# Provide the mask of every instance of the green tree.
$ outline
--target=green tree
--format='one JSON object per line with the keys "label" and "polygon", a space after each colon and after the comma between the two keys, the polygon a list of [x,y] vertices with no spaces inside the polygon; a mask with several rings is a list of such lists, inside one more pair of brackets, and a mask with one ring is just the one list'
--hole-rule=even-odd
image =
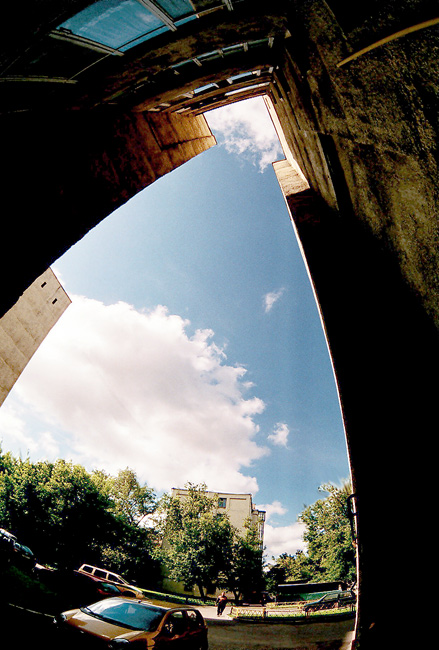
{"label": "green tree", "polygon": [[108,535],[112,522],[109,500],[99,492],[90,476],[82,466],[59,460],[55,463],[45,462],[32,463],[28,460],[15,459],[9,466],[8,479],[10,486],[8,497],[6,524],[11,527],[18,537],[32,548],[40,561],[66,566],[75,565],[90,554],[96,553],[103,535]]}
{"label": "green tree", "polygon": [[61,460],[52,463],[48,461],[33,463],[29,460],[16,459],[10,454],[0,455],[0,525],[15,533],[21,541],[31,547],[39,561],[63,568],[76,568],[84,562],[106,566],[118,572],[134,575],[140,580],[155,584],[158,574],[157,564],[152,558],[155,532],[139,525],[138,518],[151,511],[155,500],[153,493],[149,488],[140,486],[133,472],[127,469],[114,478],[101,471],[90,474],[81,466]]}
{"label": "green tree", "polygon": [[271,565],[266,573],[266,583],[269,590],[276,591],[277,585],[297,581],[316,582],[338,580],[344,580],[351,583],[356,582],[356,550],[353,541],[347,507],[352,488],[350,482],[346,481],[340,488],[330,483],[319,487],[319,492],[326,492],[328,496],[305,508],[299,516],[299,521],[305,524],[304,540],[306,544],[306,551],[299,550],[295,555],[283,554]]}
{"label": "green tree", "polygon": [[14,459],[13,456],[9,453],[2,455],[0,446],[0,525],[7,528],[11,528],[10,508],[13,489]]}
{"label": "green tree", "polygon": [[136,526],[140,525],[144,517],[153,513],[157,505],[156,496],[153,489],[145,485],[142,486],[139,482],[136,473],[128,467],[120,471],[116,477],[110,476],[101,471],[94,473],[94,479],[96,483],[112,502],[112,508],[114,513],[118,516],[122,517],[129,525]]}
{"label": "green tree", "polygon": [[184,583],[187,588],[197,586],[203,599],[208,591],[221,584],[229,573],[233,558],[234,531],[227,516],[217,515],[217,499],[206,494],[206,484],[194,485],[189,483],[185,486],[188,494],[182,499],[165,495],[160,506],[162,543],[161,548],[155,553],[162,562],[169,578]]}
{"label": "green tree", "polygon": [[319,491],[329,493],[327,497],[318,501],[304,510],[298,518],[306,525],[304,537],[307,547],[308,564],[314,568],[312,578],[316,580],[346,580],[354,583],[356,574],[356,553],[348,515],[348,498],[352,491],[351,482],[346,482],[340,487],[330,484],[321,485]]}
{"label": "green tree", "polygon": [[298,550],[294,556],[286,553],[279,556],[274,563],[268,569],[265,574],[267,589],[270,591],[276,592],[278,585],[290,582],[299,581],[309,581],[313,580],[316,573],[314,562],[303,551]]}
{"label": "green tree", "polygon": [[264,590],[265,582],[263,572],[263,549],[259,537],[257,527],[248,519],[245,523],[245,534],[241,535],[235,529],[232,550],[232,560],[229,565],[227,579],[224,585],[234,593],[236,601],[243,599],[251,602],[254,598],[256,594],[259,599],[260,592]]}

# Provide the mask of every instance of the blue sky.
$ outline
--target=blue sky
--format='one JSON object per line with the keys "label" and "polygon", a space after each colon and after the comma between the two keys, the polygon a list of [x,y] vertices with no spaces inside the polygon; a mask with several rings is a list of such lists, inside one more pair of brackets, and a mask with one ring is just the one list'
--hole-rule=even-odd
{"label": "blue sky", "polygon": [[297,515],[321,496],[317,488],[325,482],[341,483],[349,474],[343,428],[333,374],[313,293],[271,162],[284,157],[261,98],[206,114],[219,144],[156,182],[102,222],[52,266],[73,302],[35,354],[0,411],[0,433],[3,449],[33,459],[62,457],[114,473],[128,465],[160,494],[187,481],[207,483],[209,489],[227,492],[252,492],[255,505],[267,509],[266,536],[267,558],[303,547]]}

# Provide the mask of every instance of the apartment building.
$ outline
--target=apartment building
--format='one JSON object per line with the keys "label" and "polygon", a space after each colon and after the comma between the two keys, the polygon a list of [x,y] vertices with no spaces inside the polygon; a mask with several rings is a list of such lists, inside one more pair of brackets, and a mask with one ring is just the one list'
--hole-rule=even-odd
{"label": "apartment building", "polygon": [[[227,514],[231,523],[242,535],[244,535],[246,522],[249,521],[257,527],[261,548],[263,545],[265,516],[265,511],[259,510],[254,507],[251,494],[243,494],[207,491],[206,495],[217,500],[217,510],[218,514]],[[184,499],[188,492],[186,489],[173,488],[171,492],[172,496],[177,498]]]}

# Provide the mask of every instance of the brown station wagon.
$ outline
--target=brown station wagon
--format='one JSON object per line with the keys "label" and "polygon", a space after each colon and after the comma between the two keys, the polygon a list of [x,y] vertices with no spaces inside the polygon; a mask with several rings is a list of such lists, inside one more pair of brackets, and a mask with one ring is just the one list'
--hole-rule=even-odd
{"label": "brown station wagon", "polygon": [[144,599],[145,596],[141,590],[134,586],[129,584],[123,577],[110,571],[87,564],[83,564],[78,570],[78,573],[82,573],[91,576],[95,579],[108,583],[116,585],[121,596],[133,597],[137,599]]}

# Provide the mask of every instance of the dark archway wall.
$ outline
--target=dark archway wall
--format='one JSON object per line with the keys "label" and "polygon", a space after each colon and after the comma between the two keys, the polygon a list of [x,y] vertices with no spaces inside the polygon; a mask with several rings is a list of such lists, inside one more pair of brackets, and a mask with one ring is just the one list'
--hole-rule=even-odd
{"label": "dark archway wall", "polygon": [[[380,22],[379,31],[364,27],[356,7],[343,7],[343,2],[295,2],[297,10],[290,22],[291,38],[286,41],[285,57],[280,67],[279,84],[286,86],[286,103],[282,97],[276,106],[279,115],[285,113],[285,104],[290,106],[285,130],[296,143],[294,150],[311,185],[331,208],[351,211],[396,259],[406,281],[419,296],[434,322],[439,326],[439,306],[437,300],[439,281],[437,270],[439,261],[437,221],[432,218],[437,212],[438,160],[437,156],[439,51],[439,25],[431,25],[400,37],[345,63],[347,57],[377,40],[383,34],[390,35],[435,16],[428,2],[423,12],[413,13],[413,7],[423,3],[405,2],[395,3],[395,14]],[[342,28],[344,22],[351,24],[353,37]],[[336,14],[327,6],[335,5]]]}
{"label": "dark archway wall", "polygon": [[10,280],[2,292],[0,303],[3,312],[14,304],[20,294],[33,282],[35,274],[41,273],[100,221],[140,191],[162,176],[215,144],[215,140],[203,116],[181,116],[176,114],[157,116],[151,113],[123,112],[114,107],[92,111],[54,111],[12,114],[3,117],[2,155],[5,165],[2,175],[3,187],[3,199],[11,211],[9,218],[5,218],[2,227],[4,241],[15,242],[13,260],[3,257],[4,273]]}
{"label": "dark archway wall", "polygon": [[[290,35],[273,90],[273,100],[287,140],[309,181],[310,190],[285,195],[317,296],[336,373],[346,431],[357,509],[359,589],[358,648],[409,647],[410,633],[424,635],[418,625],[401,617],[401,603],[418,589],[426,590],[428,579],[419,567],[413,575],[410,558],[414,534],[422,546],[430,533],[431,507],[429,478],[434,475],[432,445],[437,424],[437,370],[439,360],[437,170],[438,67],[438,27],[430,27],[402,36],[341,66],[337,65],[351,54],[388,35],[433,17],[429,4],[399,2],[385,19],[391,3],[368,3],[368,10],[378,9],[374,21],[354,3],[351,9],[337,2],[296,2],[291,14]],[[396,603],[396,617],[390,600]]]}
{"label": "dark archway wall", "polygon": [[[87,72],[75,87],[66,85],[36,92],[35,86],[0,83],[3,204],[2,237],[13,258],[2,257],[2,305],[5,309],[56,258],[110,212],[156,178],[215,143],[203,120],[190,112],[184,118],[168,110],[151,114],[163,100],[171,104],[181,93],[224,76],[264,66],[272,76],[266,91],[272,100],[285,137],[311,187],[294,195],[286,190],[286,199],[314,286],[335,369],[344,418],[355,493],[360,595],[356,645],[362,650],[401,646],[410,632],[419,630],[419,621],[403,620],[391,611],[392,600],[408,593],[416,599],[426,591],[430,569],[412,566],[430,532],[433,513],[430,480],[435,475],[433,441],[437,429],[438,307],[437,151],[438,129],[438,27],[433,25],[414,31],[409,28],[434,18],[438,3],[415,0],[362,0],[348,5],[340,0],[293,0],[261,2],[253,1],[231,11],[212,13],[173,36],[158,37],[154,47],[139,46],[123,59],[111,59]],[[1,26],[0,59],[3,76],[20,67],[20,58],[43,44],[45,32],[89,2],[48,1],[13,4]],[[168,65],[247,38],[255,40],[264,36],[274,37],[274,47],[238,57],[199,68],[188,78],[165,74]],[[408,32],[345,63],[347,57],[403,29]]]}
{"label": "dark archway wall", "polygon": [[[122,57],[99,54],[90,60],[90,50],[71,44],[61,46],[51,36],[51,30],[92,2],[83,0],[64,0],[35,3],[25,0],[23,4],[10,3],[0,24],[0,137],[2,145],[2,193],[11,215],[3,223],[3,240],[15,242],[14,259],[0,259],[0,273],[9,279],[0,296],[0,313],[11,307],[27,287],[64,252],[108,214],[156,179],[216,143],[202,114],[155,113],[149,110],[155,104],[224,75],[239,74],[244,63],[237,57],[228,57],[229,68],[225,72],[224,65],[213,65],[208,73],[197,66],[184,87],[183,77],[169,71],[169,66],[214,48],[233,44],[242,37],[256,40],[268,32],[276,34],[285,32],[284,2],[275,0],[276,10],[265,17],[263,2],[243,3],[241,10],[228,12],[226,8],[179,29],[177,39],[172,31],[130,50]],[[258,52],[245,57],[247,66],[259,66],[262,60]],[[201,7],[221,4],[222,0],[196,0]],[[162,82],[160,72],[167,72]]]}

